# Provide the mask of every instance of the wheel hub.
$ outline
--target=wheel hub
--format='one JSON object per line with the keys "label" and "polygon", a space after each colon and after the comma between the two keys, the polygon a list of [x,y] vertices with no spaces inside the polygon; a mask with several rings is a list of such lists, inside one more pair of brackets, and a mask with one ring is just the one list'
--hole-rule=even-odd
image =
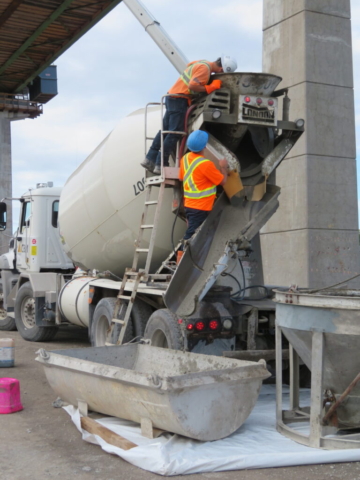
{"label": "wheel hub", "polygon": [[32,328],[36,325],[35,322],[35,299],[31,297],[26,297],[28,298],[25,298],[22,304],[21,312],[23,324],[28,328]]}

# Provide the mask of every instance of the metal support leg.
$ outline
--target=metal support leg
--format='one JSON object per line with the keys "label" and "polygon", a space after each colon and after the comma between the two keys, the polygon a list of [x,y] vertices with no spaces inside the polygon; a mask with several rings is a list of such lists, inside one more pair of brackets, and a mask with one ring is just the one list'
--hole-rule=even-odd
{"label": "metal support leg", "polygon": [[248,322],[247,341],[247,350],[256,350],[256,339],[255,341],[256,332],[258,324],[258,310],[257,308],[253,308],[248,318]]}
{"label": "metal support leg", "polygon": [[282,337],[281,328],[276,324],[275,336],[276,344],[276,416],[277,422],[282,420]]}
{"label": "metal support leg", "polygon": [[321,424],[323,404],[323,374],[324,352],[324,336],[322,332],[313,332],[312,337],[312,350],[311,375],[312,373],[311,382],[311,400],[310,423],[310,430],[309,445],[313,447],[320,448],[321,444],[322,428]]}
{"label": "metal support leg", "polygon": [[290,372],[290,410],[295,410],[299,408],[299,358],[297,354],[291,345],[289,345]]}

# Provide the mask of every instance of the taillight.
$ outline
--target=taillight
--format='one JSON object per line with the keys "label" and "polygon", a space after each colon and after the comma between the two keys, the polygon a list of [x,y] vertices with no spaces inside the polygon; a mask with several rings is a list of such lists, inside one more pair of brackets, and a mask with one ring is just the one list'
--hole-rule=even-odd
{"label": "taillight", "polygon": [[261,105],[263,101],[262,100],[260,97],[256,99],[256,103],[259,105]]}
{"label": "taillight", "polygon": [[192,324],[188,324],[186,327],[187,330],[192,331],[194,329],[194,325]]}
{"label": "taillight", "polygon": [[270,99],[269,98],[268,103],[269,106],[273,106],[274,104],[274,100]]}
{"label": "taillight", "polygon": [[201,321],[199,321],[195,323],[195,329],[198,331],[203,331],[205,328],[205,323]]}
{"label": "taillight", "polygon": [[219,328],[219,324],[218,320],[213,320],[209,322],[209,328],[212,330],[217,330]]}
{"label": "taillight", "polygon": [[250,103],[251,102],[251,98],[248,96],[247,95],[244,99],[244,100],[246,103]]}

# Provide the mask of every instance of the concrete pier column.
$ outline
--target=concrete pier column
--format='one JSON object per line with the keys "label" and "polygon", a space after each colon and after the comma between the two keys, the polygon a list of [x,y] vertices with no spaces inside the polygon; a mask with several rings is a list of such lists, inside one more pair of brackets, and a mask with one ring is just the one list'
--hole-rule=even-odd
{"label": "concrete pier column", "polygon": [[[0,200],[5,197],[12,197],[12,173],[11,150],[11,120],[8,112],[0,112]],[[12,231],[12,204],[9,200],[7,211],[7,228],[4,232],[0,232],[0,255],[8,251],[8,245],[13,232]]]}
{"label": "concrete pier column", "polygon": [[281,187],[280,208],[261,232],[261,238],[265,283],[283,285],[297,284],[302,287],[324,287],[344,280],[359,273],[359,244],[355,149],[355,131],[350,8],[350,0],[264,0],[263,49],[263,71],[283,76],[283,80],[279,88],[288,87],[291,100],[290,119],[305,118],[304,134],[277,171],[276,182]]}

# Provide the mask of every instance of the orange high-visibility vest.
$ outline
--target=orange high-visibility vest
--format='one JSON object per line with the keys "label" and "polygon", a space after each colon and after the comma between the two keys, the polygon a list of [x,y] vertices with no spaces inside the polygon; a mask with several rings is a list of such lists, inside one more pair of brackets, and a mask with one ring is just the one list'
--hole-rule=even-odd
{"label": "orange high-visibility vest", "polygon": [[188,157],[189,153],[183,157],[184,173],[183,183],[184,191],[184,197],[191,199],[202,199],[216,194],[216,186],[214,186],[200,190],[197,186],[194,180],[193,175],[197,167],[201,164],[210,161],[201,156],[196,157],[190,164]]}
{"label": "orange high-visibility vest", "polygon": [[194,67],[195,66],[199,64],[203,64],[207,66],[209,70],[209,75],[211,72],[211,68],[209,63],[205,61],[201,60],[187,67],[180,77],[180,78],[184,84],[188,87],[188,93],[190,94],[194,94],[198,93],[189,89],[189,84],[192,77],[192,71]]}
{"label": "orange high-visibility vest", "polygon": [[184,71],[180,77],[169,91],[169,93],[179,94],[183,94],[187,96],[196,94],[199,92],[195,92],[189,89],[189,85],[192,77],[192,72],[194,67],[200,64],[206,65],[209,70],[209,77],[211,72],[211,68],[210,63],[204,60],[200,60],[193,63],[188,66]]}

